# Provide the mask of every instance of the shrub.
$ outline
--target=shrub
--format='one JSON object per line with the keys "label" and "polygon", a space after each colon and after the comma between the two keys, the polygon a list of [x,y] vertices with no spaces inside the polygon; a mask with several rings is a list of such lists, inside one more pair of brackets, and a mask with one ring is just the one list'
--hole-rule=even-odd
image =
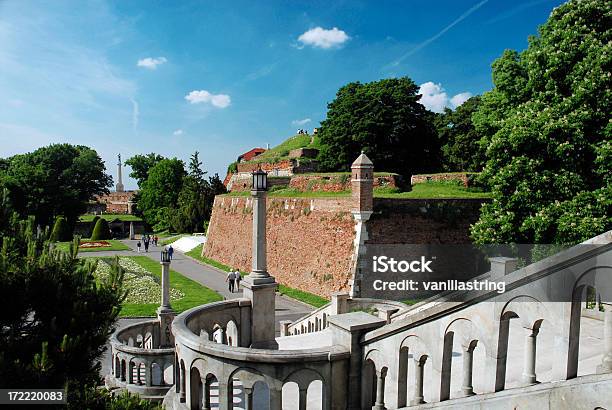
{"label": "shrub", "polygon": [[66,218],[62,216],[58,216],[55,221],[53,229],[51,235],[50,240],[54,242],[59,242],[68,241],[72,239],[72,233]]}
{"label": "shrub", "polygon": [[95,225],[91,236],[91,240],[102,240],[111,239],[111,234],[110,229],[108,223],[104,218],[99,218]]}

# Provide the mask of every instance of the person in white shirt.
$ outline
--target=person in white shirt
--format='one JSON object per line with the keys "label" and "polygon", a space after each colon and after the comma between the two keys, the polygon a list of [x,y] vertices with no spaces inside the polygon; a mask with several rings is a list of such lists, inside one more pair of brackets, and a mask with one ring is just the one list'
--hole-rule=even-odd
{"label": "person in white shirt", "polygon": [[231,293],[235,292],[234,291],[235,274],[233,270],[230,270],[227,275],[226,280],[227,283],[228,281],[228,288]]}

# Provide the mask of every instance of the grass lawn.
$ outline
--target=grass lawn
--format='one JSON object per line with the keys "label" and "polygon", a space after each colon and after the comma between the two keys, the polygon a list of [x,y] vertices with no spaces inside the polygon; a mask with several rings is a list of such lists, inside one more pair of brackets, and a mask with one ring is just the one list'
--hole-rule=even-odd
{"label": "grass lawn", "polygon": [[[285,286],[286,285],[279,285],[279,293],[300,301],[304,302],[318,308],[330,302],[326,299],[314,294]],[[226,272],[230,271],[230,267],[219,262],[203,256],[201,254],[203,245],[199,245],[195,248],[185,254],[204,263],[210,265]],[[241,272],[243,277],[249,274],[245,272]]]}
{"label": "grass lawn", "polygon": [[288,157],[289,151],[300,148],[320,148],[319,140],[318,136],[314,136],[314,140],[311,145],[311,135],[302,134],[298,134],[289,138],[280,144],[268,150],[256,157],[251,162],[266,162],[272,160],[284,159]]}
{"label": "grass lawn", "polygon": [[[104,240],[112,245],[107,247],[89,248],[79,248],[79,253],[84,252],[91,252],[112,251],[116,251],[131,250],[128,246],[117,240]],[[55,244],[58,249],[68,252],[72,242],[59,242]],[[87,240],[81,240],[81,243],[89,241]]]}
{"label": "grass lawn", "polygon": [[457,198],[461,199],[468,198],[490,198],[492,194],[483,191],[477,188],[467,188],[454,183],[432,182],[428,183],[415,184],[410,192],[400,192],[396,189],[390,188],[374,188],[374,198],[400,198],[425,199],[448,198]]}
{"label": "grass lawn", "polygon": [[288,287],[284,285],[279,284],[279,293],[297,300],[301,301],[317,308],[325,305],[331,301],[324,298],[314,294],[300,290]]}
{"label": "grass lawn", "polygon": [[[124,221],[142,221],[142,219],[134,215],[124,214],[101,214],[103,215],[98,215],[99,217],[108,220],[106,221],[111,221],[117,219]],[[83,222],[89,222],[93,221],[93,220],[96,215],[86,214],[79,216],[79,220]]]}
{"label": "grass lawn", "polygon": [[[170,272],[170,286],[180,291],[186,296],[178,300],[171,302],[172,308],[178,313],[182,312],[193,307],[213,302],[222,300],[222,297],[214,291],[190,279],[171,269]],[[124,317],[143,316],[155,316],[160,302],[155,303],[141,304],[127,304],[123,305],[120,316]],[[145,269],[149,272],[161,279],[161,266],[159,262],[153,260],[146,256],[134,256],[129,258]]]}

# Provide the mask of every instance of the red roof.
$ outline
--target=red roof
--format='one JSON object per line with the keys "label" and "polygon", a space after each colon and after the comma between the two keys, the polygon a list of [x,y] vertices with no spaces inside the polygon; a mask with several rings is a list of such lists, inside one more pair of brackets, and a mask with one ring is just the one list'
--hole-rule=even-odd
{"label": "red roof", "polygon": [[238,161],[242,160],[247,161],[249,161],[255,157],[266,151],[264,148],[254,148],[244,153],[238,157]]}

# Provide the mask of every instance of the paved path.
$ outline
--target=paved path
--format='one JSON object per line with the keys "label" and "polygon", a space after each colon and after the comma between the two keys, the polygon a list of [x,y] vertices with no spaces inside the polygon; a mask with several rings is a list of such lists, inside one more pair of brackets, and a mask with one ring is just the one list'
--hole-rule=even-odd
{"label": "paved path", "polygon": [[[175,271],[207,287],[216,291],[226,299],[242,298],[242,291],[230,293],[225,279],[226,273],[218,269],[195,260],[179,252],[175,252],[170,267]],[[312,311],[313,307],[280,295],[276,295],[276,326],[277,336],[279,332],[279,321],[284,320],[295,320]],[[146,256],[159,262],[160,253],[163,247],[150,246],[148,254],[143,251],[136,253],[136,241],[128,240],[121,240],[133,250],[126,251],[115,251],[83,252],[78,256],[83,257],[131,256]],[[110,370],[110,343],[102,361],[102,375],[106,375]],[[121,327],[143,319],[118,319],[117,328]]]}
{"label": "paved path", "polygon": [[[242,297],[242,291],[230,293],[228,289],[227,282],[225,282],[226,273],[218,269],[195,260],[179,252],[175,252],[171,265],[172,269],[193,280],[207,287],[216,291],[226,299],[238,298]],[[276,311],[277,329],[279,320],[294,320],[304,315],[313,310],[312,307],[301,302],[283,296],[277,295],[276,300]],[[155,247],[151,245],[148,254],[141,250],[141,254],[136,252],[136,245],[137,241],[127,240],[122,241],[133,250],[127,251],[114,251],[84,252],[79,255],[83,257],[122,256],[147,256],[154,260],[158,261],[162,246]]]}

